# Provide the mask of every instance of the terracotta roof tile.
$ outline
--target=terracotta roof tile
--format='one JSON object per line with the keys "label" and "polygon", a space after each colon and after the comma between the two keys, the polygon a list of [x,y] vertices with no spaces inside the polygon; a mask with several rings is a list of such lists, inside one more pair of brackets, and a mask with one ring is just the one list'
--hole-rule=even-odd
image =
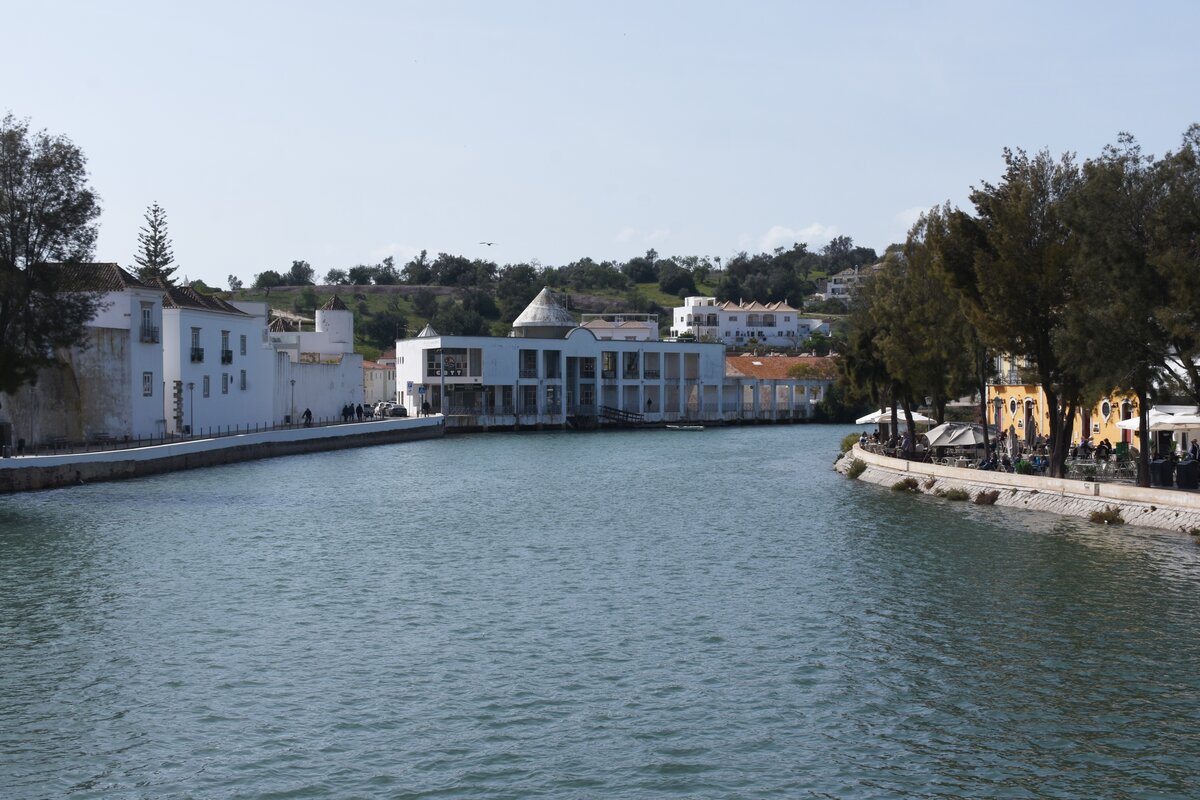
{"label": "terracotta roof tile", "polygon": [[142,282],[114,262],[102,262],[100,263],[53,263],[44,265],[45,269],[57,271],[60,277],[62,289],[66,291],[87,292],[113,292],[122,291],[128,288],[154,288]]}
{"label": "terracotta roof tile", "polygon": [[799,364],[805,364],[833,369],[836,362],[834,358],[815,356],[772,356],[728,355],[726,359],[726,376],[764,379],[785,379],[789,377],[788,370]]}

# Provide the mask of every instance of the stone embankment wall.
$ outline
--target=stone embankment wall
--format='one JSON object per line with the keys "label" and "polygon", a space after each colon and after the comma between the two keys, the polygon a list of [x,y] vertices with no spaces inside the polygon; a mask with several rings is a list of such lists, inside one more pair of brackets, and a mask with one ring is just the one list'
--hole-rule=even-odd
{"label": "stone embankment wall", "polygon": [[856,446],[839,460],[834,468],[844,475],[855,458],[867,465],[858,480],[889,488],[906,477],[915,478],[921,491],[927,493],[957,489],[968,492],[972,499],[981,491],[998,491],[996,505],[1088,518],[1092,512],[1116,508],[1126,524],[1187,532],[1200,531],[1200,493],[1157,488],[1142,488],[1130,485],[1069,480],[950,467],[898,459],[867,452]]}
{"label": "stone embankment wall", "polygon": [[441,416],[375,421],[317,428],[299,428],[196,440],[146,447],[92,453],[21,457],[0,459],[0,494],[123,479],[265,458],[434,438],[444,436],[445,428]]}

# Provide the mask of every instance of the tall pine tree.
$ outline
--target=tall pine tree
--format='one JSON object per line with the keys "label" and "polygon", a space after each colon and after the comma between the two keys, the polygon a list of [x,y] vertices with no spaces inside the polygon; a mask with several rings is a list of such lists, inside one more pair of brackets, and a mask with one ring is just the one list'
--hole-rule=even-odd
{"label": "tall pine tree", "polygon": [[141,227],[138,235],[139,251],[135,258],[138,267],[137,272],[139,279],[151,283],[159,281],[167,285],[174,285],[172,275],[178,268],[170,266],[174,261],[171,241],[167,234],[167,224],[165,210],[155,202],[148,209],[145,215],[146,225]]}

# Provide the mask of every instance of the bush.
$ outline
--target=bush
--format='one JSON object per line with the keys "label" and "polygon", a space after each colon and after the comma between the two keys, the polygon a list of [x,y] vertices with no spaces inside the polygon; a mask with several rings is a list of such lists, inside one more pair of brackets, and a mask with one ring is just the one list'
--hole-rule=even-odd
{"label": "bush", "polygon": [[856,479],[867,469],[867,464],[860,459],[855,458],[850,461],[846,472],[846,476],[851,479]]}
{"label": "bush", "polygon": [[978,505],[991,505],[995,504],[999,496],[999,490],[993,490],[989,491],[981,491],[977,493],[974,499],[974,503]]}
{"label": "bush", "polygon": [[952,501],[965,501],[971,498],[968,491],[956,488],[941,491],[941,496],[947,500]]}
{"label": "bush", "polygon": [[917,479],[912,477],[908,477],[894,483],[891,488],[895,491],[918,493],[920,492],[919,485]]}
{"label": "bush", "polygon": [[853,433],[845,436],[841,442],[841,447],[840,452],[844,454],[852,449],[852,448],[858,441],[861,434]]}
{"label": "bush", "polygon": [[1089,520],[1094,523],[1099,523],[1116,525],[1123,524],[1124,520],[1120,513],[1119,509],[1115,507],[1107,506],[1104,511],[1094,511],[1090,513]]}
{"label": "bush", "polygon": [[1026,459],[1020,459],[1015,463],[1014,470],[1015,474],[1028,475],[1033,474],[1033,467],[1032,462]]}

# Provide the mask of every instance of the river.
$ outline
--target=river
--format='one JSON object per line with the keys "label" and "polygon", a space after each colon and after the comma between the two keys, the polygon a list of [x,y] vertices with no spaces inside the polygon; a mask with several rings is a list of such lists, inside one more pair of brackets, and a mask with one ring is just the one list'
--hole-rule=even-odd
{"label": "river", "polygon": [[1200,797],[1199,548],[1189,537],[893,493],[845,479],[830,468],[845,427],[769,426],[687,432],[486,434],[262,461],[0,499],[0,795],[15,798],[591,798]]}

